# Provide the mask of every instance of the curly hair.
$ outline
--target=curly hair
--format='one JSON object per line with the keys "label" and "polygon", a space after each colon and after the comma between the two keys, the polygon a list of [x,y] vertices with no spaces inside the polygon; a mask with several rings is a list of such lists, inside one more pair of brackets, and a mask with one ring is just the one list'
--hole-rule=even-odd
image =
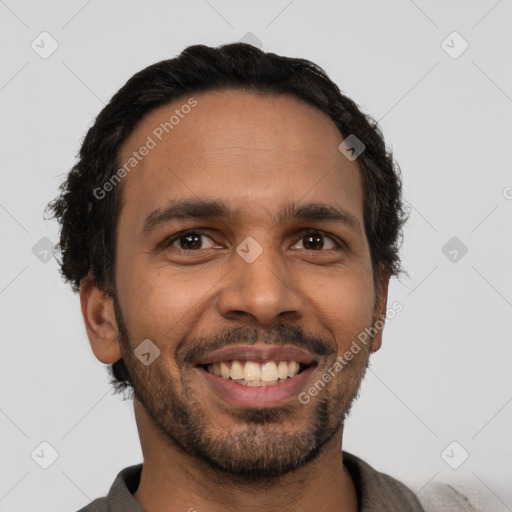
{"label": "curly hair", "polygon": [[[344,139],[353,133],[366,147],[357,159],[362,175],[364,226],[370,250],[376,290],[383,272],[397,276],[402,272],[399,251],[402,240],[402,228],[408,217],[402,203],[402,186],[400,170],[386,146],[376,120],[362,112],[355,102],[343,94],[322,68],[309,60],[276,55],[243,43],[232,43],[213,48],[203,45],[189,46],[177,57],[151,65],[133,75],[102,110],[85,136],[75,164],[59,188],[59,195],[46,207],[60,224],[60,242],[56,249],[61,274],[75,292],[79,292],[81,280],[91,272],[99,289],[116,299],[114,274],[116,227],[121,203],[122,183],[102,198],[93,192],[113,177],[120,165],[118,155],[124,143],[142,119],[155,109],[190,94],[225,89],[241,89],[265,94],[292,95],[315,107],[329,116],[338,128]],[[130,385],[126,369],[122,359],[111,366],[112,383],[119,388]]]}

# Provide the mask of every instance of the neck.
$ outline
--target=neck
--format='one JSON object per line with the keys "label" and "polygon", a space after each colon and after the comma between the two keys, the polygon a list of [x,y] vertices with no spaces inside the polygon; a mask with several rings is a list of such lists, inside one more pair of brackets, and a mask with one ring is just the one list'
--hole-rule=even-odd
{"label": "neck", "polygon": [[342,429],[324,446],[324,450],[317,459],[293,472],[271,481],[259,482],[248,482],[241,477],[227,475],[198,460],[167,441],[151,422],[141,404],[134,399],[135,413],[144,460],[140,483],[134,495],[135,500],[148,512],[162,512],[170,510],[225,512],[245,511],[250,512],[273,509],[285,512],[300,509],[318,512],[357,512],[357,499],[354,484],[342,461]]}

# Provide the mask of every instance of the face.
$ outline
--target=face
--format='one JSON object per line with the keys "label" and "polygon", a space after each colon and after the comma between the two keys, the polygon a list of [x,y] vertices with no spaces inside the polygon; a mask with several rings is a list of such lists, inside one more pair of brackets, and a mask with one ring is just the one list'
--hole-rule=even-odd
{"label": "face", "polygon": [[[117,318],[122,356],[134,385],[134,395],[167,443],[219,470],[252,478],[273,478],[287,473],[315,459],[339,430],[357,392],[369,359],[369,343],[327,381],[325,374],[386,306],[374,293],[370,252],[364,231],[362,182],[357,162],[346,159],[338,148],[342,138],[334,123],[324,114],[300,100],[283,95],[265,96],[230,89],[193,95],[197,103],[168,133],[157,129],[188,101],[188,97],[156,110],[143,119],[124,146],[119,161],[126,162],[151,137],[155,145],[122,182],[122,207],[118,221],[116,260]],[[146,366],[133,352],[145,340],[150,352],[158,350],[159,356]],[[316,384],[317,392],[308,395],[308,404],[298,398]]]}

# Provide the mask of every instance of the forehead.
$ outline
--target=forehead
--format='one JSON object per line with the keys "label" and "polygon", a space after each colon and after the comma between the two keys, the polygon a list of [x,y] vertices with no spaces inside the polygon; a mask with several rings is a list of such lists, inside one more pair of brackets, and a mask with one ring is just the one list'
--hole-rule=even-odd
{"label": "forehead", "polygon": [[220,198],[237,209],[249,211],[252,205],[260,214],[287,202],[323,202],[341,205],[357,216],[362,216],[362,187],[359,166],[343,156],[338,147],[343,139],[334,122],[324,113],[303,101],[290,95],[264,95],[245,91],[228,89],[185,96],[151,112],[141,121],[123,146],[119,156],[120,166],[136,158],[138,163],[123,178],[123,208],[142,215],[166,204],[172,198]]}

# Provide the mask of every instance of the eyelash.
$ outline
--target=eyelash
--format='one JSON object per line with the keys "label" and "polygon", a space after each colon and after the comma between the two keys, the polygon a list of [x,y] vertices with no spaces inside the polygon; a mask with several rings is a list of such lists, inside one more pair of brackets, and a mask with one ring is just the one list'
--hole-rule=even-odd
{"label": "eyelash", "polygon": [[[172,243],[188,235],[193,234],[198,234],[203,235],[213,240],[206,232],[201,229],[192,229],[179,232],[166,239],[162,243],[162,247],[165,248],[171,247]],[[321,231],[313,229],[307,229],[300,232],[299,240],[307,236],[321,236],[325,238],[329,238],[336,246],[334,250],[344,248],[344,244],[336,238]],[[178,248],[174,248],[175,250],[183,252],[198,252],[201,250],[190,250]],[[323,252],[323,250],[321,249],[316,251],[312,250],[310,251],[317,252]]]}

